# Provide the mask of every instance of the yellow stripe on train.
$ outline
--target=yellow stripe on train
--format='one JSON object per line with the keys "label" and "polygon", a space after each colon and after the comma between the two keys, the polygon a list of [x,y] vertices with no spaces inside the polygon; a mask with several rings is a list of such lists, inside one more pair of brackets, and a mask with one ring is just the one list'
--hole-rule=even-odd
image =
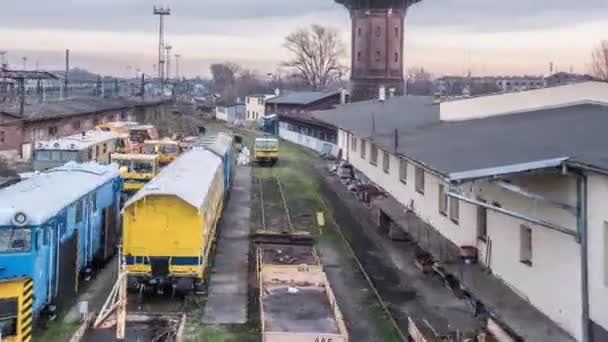
{"label": "yellow stripe on train", "polygon": [[13,280],[0,282],[0,300],[3,301],[5,308],[5,314],[0,319],[4,325],[11,325],[15,328],[9,333],[5,331],[2,337],[2,342],[26,342],[31,340],[32,326],[33,318],[32,314],[33,302],[33,281],[29,278],[22,278]]}

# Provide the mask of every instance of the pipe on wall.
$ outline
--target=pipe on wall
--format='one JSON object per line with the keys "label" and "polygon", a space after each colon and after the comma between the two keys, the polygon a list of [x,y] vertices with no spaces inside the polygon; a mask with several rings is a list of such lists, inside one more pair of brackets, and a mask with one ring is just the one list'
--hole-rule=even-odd
{"label": "pipe on wall", "polygon": [[582,309],[581,313],[582,335],[582,342],[592,342],[590,330],[589,305],[588,276],[588,233],[587,210],[587,176],[582,172],[576,172],[577,180],[578,211],[577,220],[577,226],[580,245],[581,257],[581,299]]}
{"label": "pipe on wall", "polygon": [[458,199],[471,204],[479,206],[519,219],[541,226],[578,238],[578,233],[576,230],[567,228],[562,226],[538,219],[534,218],[506,209],[497,207],[490,204],[475,200],[450,191],[447,196]]}

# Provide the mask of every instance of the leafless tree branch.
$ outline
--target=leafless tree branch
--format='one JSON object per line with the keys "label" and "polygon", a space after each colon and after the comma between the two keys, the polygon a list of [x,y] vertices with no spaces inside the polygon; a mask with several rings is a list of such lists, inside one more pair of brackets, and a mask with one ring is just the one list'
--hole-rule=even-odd
{"label": "leafless tree branch", "polygon": [[318,25],[313,25],[308,29],[300,29],[292,33],[286,37],[284,45],[291,55],[290,59],[282,63],[283,66],[293,69],[297,75],[303,79],[308,85],[314,89],[319,89],[325,87],[332,82],[338,80],[342,75],[345,68],[341,63],[341,57],[343,57],[345,52],[344,45],[335,30]]}
{"label": "leafless tree branch", "polygon": [[594,50],[592,53],[592,72],[595,77],[602,80],[608,81],[608,40],[602,40]]}

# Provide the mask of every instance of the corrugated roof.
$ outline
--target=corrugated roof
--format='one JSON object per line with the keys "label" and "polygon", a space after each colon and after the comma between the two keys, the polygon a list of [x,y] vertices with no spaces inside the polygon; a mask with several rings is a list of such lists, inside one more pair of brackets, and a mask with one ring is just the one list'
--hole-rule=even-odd
{"label": "corrugated roof", "polygon": [[115,178],[120,177],[117,164],[103,165],[94,163],[78,164],[72,161],[61,167],[55,168],[43,173],[37,173],[26,179],[16,184],[0,190],[0,225],[12,225],[12,218],[18,212],[24,212],[28,217],[28,225],[39,225],[46,222],[64,208],[70,205],[79,198]]}
{"label": "corrugated roof", "polygon": [[182,155],[166,167],[154,178],[125,203],[124,209],[146,197],[155,196],[174,196],[182,200],[198,210],[202,207],[216,172],[221,165],[221,159],[211,151],[196,147]]}
{"label": "corrugated roof", "polygon": [[[143,105],[151,105],[163,103],[167,100],[159,99],[145,99],[147,100],[124,98],[102,98],[93,97],[89,98],[81,98],[71,99],[55,102],[50,102],[30,104],[26,104],[24,108],[24,113],[22,118],[26,121],[32,121],[41,120],[59,117],[72,116],[100,112],[130,108]],[[8,105],[0,106],[0,113],[5,113],[12,116],[21,117],[19,104]]]}
{"label": "corrugated roof", "polygon": [[[399,145],[397,152],[428,167],[437,172],[446,176],[453,174],[500,167],[510,167],[543,161],[565,159],[608,170],[608,144],[606,138],[606,127],[608,127],[608,106],[596,104],[584,104],[565,107],[533,111],[514,115],[506,115],[456,122],[441,122],[399,131]],[[378,146],[389,151],[394,151],[394,134],[375,135],[373,139]]]}
{"label": "corrugated roof", "polygon": [[383,103],[377,100],[358,102],[342,105],[334,109],[323,111],[313,113],[313,117],[317,119],[351,132],[356,132],[360,136],[365,137],[388,132],[392,132],[398,128],[402,129],[418,126],[435,122],[439,122],[439,106],[432,103],[434,98],[427,96],[403,96],[386,99]]}
{"label": "corrugated roof", "polygon": [[294,92],[289,92],[270,99],[265,102],[268,104],[288,104],[307,105],[332,96],[338,95],[341,93],[338,91],[322,91],[324,92],[316,91],[292,91]]}

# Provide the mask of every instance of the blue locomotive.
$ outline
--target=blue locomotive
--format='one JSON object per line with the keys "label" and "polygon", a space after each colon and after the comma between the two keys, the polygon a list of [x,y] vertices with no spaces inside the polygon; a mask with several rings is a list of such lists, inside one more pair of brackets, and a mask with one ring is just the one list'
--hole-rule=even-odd
{"label": "blue locomotive", "polygon": [[101,165],[93,163],[81,164],[71,162],[61,167],[55,168],[6,188],[0,190],[0,330],[3,341],[30,341],[32,325],[37,318],[52,319],[65,299],[73,298],[77,291],[79,279],[91,272],[93,268],[113,255],[120,235],[120,211],[119,204],[122,182],[117,165]]}

